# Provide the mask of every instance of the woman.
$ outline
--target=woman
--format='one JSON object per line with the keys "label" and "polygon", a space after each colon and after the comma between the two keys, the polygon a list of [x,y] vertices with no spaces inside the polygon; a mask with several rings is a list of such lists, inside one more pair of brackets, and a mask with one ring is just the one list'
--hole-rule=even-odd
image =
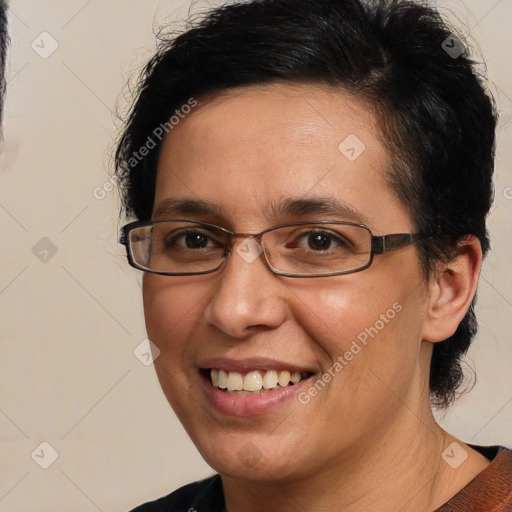
{"label": "woman", "polygon": [[482,259],[490,248],[485,222],[491,203],[496,113],[461,44],[434,10],[408,1],[261,0],[220,7],[181,36],[163,44],[142,75],[138,95],[117,149],[117,165],[126,212],[139,220],[122,228],[130,264],[146,272],[142,283],[147,332],[159,354],[154,363],[164,393],[199,451],[217,474],[136,510],[259,511],[263,510],[352,511],[512,510],[512,452],[504,447],[478,447],[456,439],[436,424],[431,407],[446,408],[453,402],[462,379],[460,361],[476,333],[474,301]]}

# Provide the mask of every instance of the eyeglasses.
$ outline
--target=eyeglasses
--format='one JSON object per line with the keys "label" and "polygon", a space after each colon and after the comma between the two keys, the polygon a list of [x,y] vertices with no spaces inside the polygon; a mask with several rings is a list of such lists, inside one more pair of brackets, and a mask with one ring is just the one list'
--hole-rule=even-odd
{"label": "eyeglasses", "polygon": [[[418,234],[391,234],[375,237],[365,225],[348,222],[324,221],[291,223],[272,227],[260,233],[234,233],[215,225],[203,222],[177,219],[176,220],[136,221],[121,227],[119,242],[126,246],[128,262],[134,267],[146,272],[172,276],[209,274],[219,269],[227,260],[232,253],[235,237],[246,237],[248,243],[242,243],[236,251],[245,258],[251,256],[252,261],[262,252],[270,270],[276,274],[289,277],[321,277],[347,274],[361,271],[371,266],[374,255],[398,249],[414,243],[425,237]],[[245,255],[241,251],[241,246],[245,246]]]}

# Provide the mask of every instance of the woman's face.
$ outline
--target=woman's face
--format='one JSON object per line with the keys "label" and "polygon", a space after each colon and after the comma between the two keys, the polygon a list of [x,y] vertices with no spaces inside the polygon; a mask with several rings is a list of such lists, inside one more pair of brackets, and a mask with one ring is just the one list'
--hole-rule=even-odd
{"label": "woman's face", "polygon": [[[238,238],[228,262],[216,273],[192,276],[163,276],[145,273],[143,291],[148,338],[162,351],[154,363],[164,393],[205,460],[221,474],[248,479],[271,480],[302,477],[356,456],[404,425],[412,407],[428,404],[428,370],[431,344],[421,342],[427,294],[414,245],[376,256],[370,269],[346,275],[315,278],[289,278],[272,273],[261,256],[250,262],[235,250],[245,239]],[[390,161],[379,139],[375,116],[363,105],[342,92],[318,86],[273,85],[238,89],[203,102],[175,126],[164,141],[159,162],[153,219],[185,218],[213,223],[235,232],[256,233],[275,225],[298,221],[343,220],[366,224],[375,235],[414,232],[411,218],[384,179]],[[233,384],[239,379],[235,372],[257,381],[259,372],[271,391],[229,394],[213,385],[209,377],[209,368],[226,371]],[[340,201],[346,208],[330,213],[311,208],[303,213],[269,216],[270,204],[298,200]],[[167,200],[209,201],[218,211],[195,212],[194,208],[172,210]],[[276,386],[274,370],[286,384],[287,371],[311,375],[294,385]]]}

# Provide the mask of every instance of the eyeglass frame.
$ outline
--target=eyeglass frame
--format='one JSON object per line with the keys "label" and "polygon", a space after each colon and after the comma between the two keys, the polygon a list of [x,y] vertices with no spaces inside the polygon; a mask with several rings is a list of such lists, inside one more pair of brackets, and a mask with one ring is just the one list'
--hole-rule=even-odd
{"label": "eyeglass frame", "polygon": [[[184,276],[209,274],[218,271],[233,253],[234,239],[241,237],[255,239],[262,250],[267,267],[275,274],[287,277],[301,278],[326,277],[351,274],[365,270],[372,265],[374,256],[405,247],[428,237],[419,233],[399,233],[376,236],[366,225],[347,221],[313,221],[307,222],[301,221],[277,225],[258,233],[236,233],[217,225],[201,221],[186,219],[158,219],[160,220],[134,221],[121,227],[118,242],[126,247],[128,263],[133,267],[144,272],[168,276]],[[271,231],[285,227],[301,225],[324,225],[332,224],[353,226],[363,228],[370,234],[371,245],[368,263],[355,269],[324,274],[296,274],[280,271],[274,268],[268,260],[265,248],[261,242],[263,235]],[[145,268],[135,262],[130,249],[129,234],[133,229],[168,222],[186,222],[220,230],[230,236],[230,248],[226,247],[227,255],[217,267],[207,271],[184,273],[157,271]]]}

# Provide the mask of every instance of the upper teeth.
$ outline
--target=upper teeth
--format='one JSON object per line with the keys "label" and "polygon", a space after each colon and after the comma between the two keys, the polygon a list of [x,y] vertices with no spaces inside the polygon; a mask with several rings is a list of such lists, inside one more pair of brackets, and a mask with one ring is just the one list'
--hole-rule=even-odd
{"label": "upper teeth", "polygon": [[211,369],[211,379],[214,386],[231,391],[259,391],[263,388],[269,390],[278,386],[285,387],[291,383],[296,384],[303,378],[299,372],[279,371],[271,370],[262,372],[258,371],[251,371],[243,375],[238,372],[227,372],[221,369]]}

